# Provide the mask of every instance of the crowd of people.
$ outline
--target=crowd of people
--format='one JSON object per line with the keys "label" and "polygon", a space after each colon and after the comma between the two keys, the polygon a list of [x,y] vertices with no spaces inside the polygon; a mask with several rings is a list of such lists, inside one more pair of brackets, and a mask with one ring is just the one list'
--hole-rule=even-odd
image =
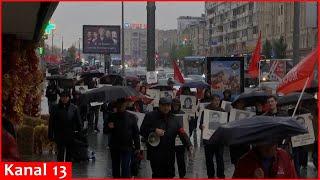
{"label": "crowd of people", "polygon": [[[55,84],[49,83],[47,90],[47,95],[50,114],[49,133],[49,138],[57,143],[58,150],[57,161],[72,160],[70,142],[74,132],[82,132],[86,121],[96,133],[100,132],[98,125],[100,110],[103,114],[103,133],[108,135],[108,139],[112,163],[112,177],[117,178],[127,178],[138,175],[138,171],[133,169],[140,163],[133,163],[142,156],[142,143],[146,144],[147,150],[147,158],[150,162],[153,178],[175,178],[175,159],[177,162],[179,177],[183,179],[186,175],[185,153],[189,151],[189,158],[193,157],[193,146],[190,138],[197,128],[203,131],[204,112],[194,114],[189,120],[189,129],[184,129],[182,122],[173,118],[178,114],[184,114],[179,96],[184,95],[196,96],[198,103],[209,103],[204,109],[224,112],[226,110],[220,107],[222,101],[232,101],[232,95],[230,90],[225,90],[222,97],[216,94],[211,94],[211,89],[196,89],[202,93],[192,92],[190,88],[182,88],[175,93],[173,98],[165,97],[158,99],[159,106],[150,111],[147,107],[149,103],[142,98],[123,98],[96,106],[81,103],[81,93],[76,91],[71,92],[66,90],[60,93]],[[307,167],[308,150],[305,146],[292,148],[289,138],[281,142],[271,141],[252,144],[240,144],[229,146],[231,162],[235,167],[233,178],[295,178],[300,176],[300,167]],[[207,140],[203,141],[207,174],[207,178],[225,178],[224,157],[224,145],[213,143]],[[291,112],[281,110],[277,105],[277,96],[270,95],[265,103],[257,102],[255,106],[256,115],[273,116],[289,116]],[[134,84],[134,88],[143,96],[147,96],[148,85]],[[153,132],[160,140],[159,145],[155,146],[148,143],[148,138]],[[143,113],[146,114],[139,129],[138,117],[128,111]],[[246,110],[245,102],[239,101],[232,106],[240,110]],[[298,109],[297,114],[308,112],[301,104]],[[317,142],[315,140],[313,157],[317,159]],[[180,139],[182,144],[176,145],[176,138]],[[317,119],[316,110],[311,114]],[[59,102],[55,105],[58,94],[60,97]],[[215,155],[216,161],[216,169],[213,159]],[[173,86],[172,82],[168,82],[168,86]]]}

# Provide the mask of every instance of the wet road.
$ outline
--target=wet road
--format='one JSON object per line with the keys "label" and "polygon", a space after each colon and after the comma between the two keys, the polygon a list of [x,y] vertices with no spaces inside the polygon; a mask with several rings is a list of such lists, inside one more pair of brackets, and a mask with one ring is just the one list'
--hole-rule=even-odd
{"label": "wet road", "polygon": [[[107,148],[107,136],[102,133],[103,132],[97,133],[93,132],[89,134],[88,138],[90,149],[94,150],[96,154],[96,160],[87,162],[73,163],[73,177],[78,178],[99,178],[112,177],[111,164],[111,160],[109,151]],[[193,137],[191,139],[196,146],[195,149],[195,156],[193,160],[187,160],[187,171],[186,178],[207,178],[206,173],[206,169],[204,153],[204,149],[199,144],[199,138]],[[230,159],[229,152],[227,147],[225,147],[224,157],[225,165],[225,177],[232,177],[234,169],[233,165],[230,163]],[[30,156],[24,156],[23,159],[30,161],[55,161],[55,155],[48,155],[45,151],[43,156],[36,155]],[[141,168],[138,177],[151,178],[151,170],[149,162],[150,161],[144,160],[141,163]],[[309,158],[308,168],[302,172],[303,176],[306,177],[313,178],[317,177],[317,173],[312,163],[311,162],[312,158]],[[100,117],[99,127],[102,132],[102,117]],[[178,176],[177,167],[176,169],[176,176]],[[198,130],[197,134],[200,136]]]}

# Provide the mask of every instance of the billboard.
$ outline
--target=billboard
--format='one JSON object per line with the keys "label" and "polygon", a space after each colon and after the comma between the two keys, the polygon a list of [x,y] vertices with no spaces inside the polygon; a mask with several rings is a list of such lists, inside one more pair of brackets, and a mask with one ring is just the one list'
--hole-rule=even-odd
{"label": "billboard", "polygon": [[227,89],[231,90],[232,94],[232,98],[244,92],[244,66],[243,61],[244,61],[243,57],[208,57],[207,60],[207,67],[208,71],[207,78],[208,84],[210,84],[212,91],[213,94],[217,94],[221,97],[223,97],[223,92]]}
{"label": "billboard", "polygon": [[96,25],[83,25],[83,53],[105,54],[120,54],[120,26],[116,26]]}

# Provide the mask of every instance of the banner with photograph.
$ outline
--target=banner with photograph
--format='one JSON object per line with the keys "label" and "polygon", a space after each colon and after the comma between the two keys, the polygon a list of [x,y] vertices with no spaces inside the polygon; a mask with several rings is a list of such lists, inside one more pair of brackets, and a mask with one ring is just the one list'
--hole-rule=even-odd
{"label": "banner with photograph", "polygon": [[195,96],[180,95],[181,109],[183,111],[187,114],[192,115],[190,116],[194,116],[195,113],[197,109],[196,101],[197,103],[197,101]]}
{"label": "banner with photograph", "polygon": [[150,84],[156,84],[157,82],[157,73],[154,71],[148,71],[146,74],[147,83]]}
{"label": "banner with photograph", "polygon": [[164,97],[173,99],[174,97],[173,95],[173,91],[160,91],[160,98]]}
{"label": "banner with photograph", "polygon": [[232,105],[231,107],[232,102],[226,101],[222,101],[221,106],[221,108],[225,110],[226,112],[230,112],[230,111],[232,107]]}
{"label": "banner with photograph", "polygon": [[[189,126],[188,115],[186,114],[176,114],[174,118],[181,122],[182,125],[184,129],[188,136],[189,136]],[[179,136],[177,136],[175,142],[175,144],[176,146],[183,145],[183,144]]]}
{"label": "banner with photograph", "polygon": [[230,113],[229,122],[232,122],[233,121],[242,119],[251,117],[257,115],[255,114],[257,113],[248,111],[236,109],[235,108],[231,108]]}
{"label": "banner with photograph", "polygon": [[227,89],[231,90],[232,94],[232,98],[244,92],[244,70],[243,61],[244,61],[243,57],[208,57],[207,59],[208,79],[207,77],[208,84],[210,84],[212,91],[213,94],[217,94],[221,97],[223,97],[223,91],[227,90]]}
{"label": "banner with photograph", "polygon": [[120,54],[120,26],[95,25],[83,25],[83,53],[105,54]]}
{"label": "banner with photograph", "polygon": [[222,125],[226,124],[228,120],[228,113],[224,112],[216,111],[205,109],[204,108],[204,112],[203,127],[204,125],[203,132],[203,139],[208,140],[210,139],[213,134],[217,129],[219,127]]}
{"label": "banner with photograph", "polygon": [[81,93],[82,94],[88,91],[88,86],[84,85],[86,86],[75,86],[75,90]]}
{"label": "banner with photograph", "polygon": [[297,147],[306,145],[313,144],[315,140],[315,137],[313,125],[312,123],[313,117],[309,112],[308,114],[304,114],[302,115],[296,116],[296,120],[308,130],[308,133],[304,134],[303,134],[296,136],[291,137],[292,145],[292,147]]}
{"label": "banner with photograph", "polygon": [[154,99],[151,104],[154,106],[152,107],[157,107],[159,106],[160,94],[160,90],[158,89],[147,89],[146,93],[150,98]]}
{"label": "banner with photograph", "polygon": [[199,118],[201,118],[201,115],[206,106],[210,104],[209,102],[207,103],[198,103],[198,107],[197,110],[198,110],[196,114],[198,117]]}

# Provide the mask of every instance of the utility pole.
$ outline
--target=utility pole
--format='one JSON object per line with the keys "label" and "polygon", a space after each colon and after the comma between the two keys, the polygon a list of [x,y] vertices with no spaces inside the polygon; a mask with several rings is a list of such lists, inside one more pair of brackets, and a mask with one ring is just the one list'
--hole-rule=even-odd
{"label": "utility pole", "polygon": [[78,48],[79,52],[79,60],[81,58],[80,55],[81,54],[80,47],[81,38],[79,38],[79,48],[78,46],[79,50]]}
{"label": "utility pole", "polygon": [[122,0],[122,30],[121,34],[122,32],[121,45],[121,63],[122,67],[121,71],[123,77],[124,75],[124,68],[125,70],[124,63],[124,59],[125,55],[124,50],[124,3]]}
{"label": "utility pole", "polygon": [[54,53],[53,50],[54,52],[53,44],[54,34],[54,30],[52,30],[52,43],[51,52],[52,56]]}
{"label": "utility pole", "polygon": [[299,61],[299,51],[300,33],[300,3],[298,2],[294,2],[294,13],[293,22],[294,20],[293,26],[294,24],[293,31],[293,60],[295,66]]}
{"label": "utility pole", "polygon": [[61,60],[63,57],[63,35],[62,37],[61,50]]}
{"label": "utility pole", "polygon": [[147,42],[147,71],[154,71],[155,69],[155,11],[156,9],[155,2],[147,2]]}

